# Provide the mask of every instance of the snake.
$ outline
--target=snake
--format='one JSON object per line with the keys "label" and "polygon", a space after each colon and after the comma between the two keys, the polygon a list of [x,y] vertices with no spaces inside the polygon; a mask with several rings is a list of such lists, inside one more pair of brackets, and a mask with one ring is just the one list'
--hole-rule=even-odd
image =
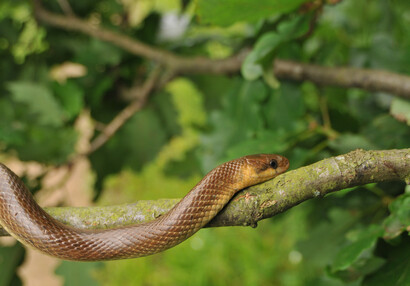
{"label": "snake", "polygon": [[99,261],[134,258],[146,256],[162,252],[179,244],[194,234],[204,226],[217,215],[238,191],[271,179],[286,171],[290,165],[288,159],[280,155],[272,154],[258,154],[245,156],[222,164],[212,170],[199,181],[173,208],[163,215],[149,222],[107,229],[81,229],[66,225],[53,218],[37,204],[29,190],[17,175],[0,162],[0,223],[7,232],[23,244],[36,249],[48,255],[65,260],[84,261]]}

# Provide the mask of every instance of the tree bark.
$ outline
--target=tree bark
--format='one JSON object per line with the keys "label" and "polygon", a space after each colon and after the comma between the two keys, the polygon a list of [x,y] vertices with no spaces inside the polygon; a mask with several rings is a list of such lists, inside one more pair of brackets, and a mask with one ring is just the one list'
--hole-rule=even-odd
{"label": "tree bark", "polygon": [[410,76],[403,75],[382,70],[374,70],[345,67],[326,67],[317,65],[284,60],[276,59],[273,65],[273,69],[274,75],[280,79],[300,81],[310,81],[316,84],[326,86],[331,85],[346,88],[359,88],[369,91],[384,92],[396,95],[405,98],[410,99]]}

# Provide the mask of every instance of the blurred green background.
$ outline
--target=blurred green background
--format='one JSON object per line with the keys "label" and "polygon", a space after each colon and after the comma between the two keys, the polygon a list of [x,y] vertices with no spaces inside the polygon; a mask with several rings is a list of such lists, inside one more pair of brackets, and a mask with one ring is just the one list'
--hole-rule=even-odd
{"label": "blurred green background", "polygon": [[[321,86],[306,82],[276,81],[270,69],[275,57],[327,66],[346,66],[387,70],[410,75],[410,2],[405,0],[345,1],[216,0],[144,1],[85,0],[69,2],[76,16],[161,49],[186,57],[201,56],[213,59],[225,58],[246,47],[255,47],[236,74],[218,75],[210,73],[179,75],[151,94],[145,106],[131,117],[107,143],[88,156],[91,166],[93,195],[97,204],[123,203],[143,199],[181,197],[207,172],[222,162],[248,154],[259,153],[279,153],[290,159],[292,169],[358,148],[371,149],[407,148],[410,144],[410,102],[387,93]],[[151,257],[100,263],[61,262],[55,272],[66,285],[410,285],[410,241],[405,226],[410,225],[410,190],[401,182],[365,185],[307,202],[271,219],[261,222],[256,229],[240,227],[205,229],[175,248]],[[83,34],[36,22],[31,2],[16,0],[0,2],[0,158],[15,157],[22,161],[35,161],[49,167],[64,164],[72,160],[79,134],[74,123],[89,110],[96,132],[129,104],[128,92],[134,85],[139,86],[156,65],[150,60],[130,54],[117,46]],[[17,245],[0,247],[0,286],[23,284],[17,272],[24,259],[24,249]],[[64,0],[41,1],[47,10],[64,15]],[[385,228],[396,230],[391,237],[383,239]],[[41,187],[32,182],[33,190]]]}

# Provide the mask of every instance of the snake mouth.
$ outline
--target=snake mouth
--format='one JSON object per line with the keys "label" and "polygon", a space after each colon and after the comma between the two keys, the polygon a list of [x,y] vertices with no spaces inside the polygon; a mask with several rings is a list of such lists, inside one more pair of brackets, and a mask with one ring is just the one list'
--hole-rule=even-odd
{"label": "snake mouth", "polygon": [[252,178],[253,184],[257,184],[271,179],[285,172],[289,167],[289,163],[288,159],[282,156],[274,154],[259,154],[255,155],[251,155],[245,156],[242,158],[245,159],[246,165],[248,166],[245,177]]}

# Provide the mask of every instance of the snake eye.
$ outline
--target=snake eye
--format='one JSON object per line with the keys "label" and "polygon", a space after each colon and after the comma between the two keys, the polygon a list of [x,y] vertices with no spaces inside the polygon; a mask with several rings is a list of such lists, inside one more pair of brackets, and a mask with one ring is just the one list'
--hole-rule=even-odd
{"label": "snake eye", "polygon": [[272,159],[269,163],[270,166],[274,169],[276,169],[278,166],[278,162],[274,159]]}

